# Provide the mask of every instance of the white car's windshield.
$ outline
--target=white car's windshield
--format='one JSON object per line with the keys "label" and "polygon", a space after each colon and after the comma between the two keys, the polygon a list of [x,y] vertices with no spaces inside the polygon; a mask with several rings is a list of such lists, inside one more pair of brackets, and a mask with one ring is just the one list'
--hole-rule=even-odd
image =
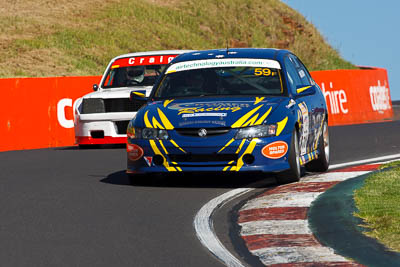
{"label": "white car's windshield", "polygon": [[153,86],[155,83],[158,77],[164,70],[168,63],[169,63],[178,55],[174,54],[166,54],[162,55],[149,55],[126,57],[119,58],[112,62],[107,72],[106,76],[103,80],[102,87],[107,89],[120,87],[143,86]]}
{"label": "white car's windshield", "polygon": [[163,71],[166,65],[151,65],[147,66],[138,66],[120,67],[111,69],[107,75],[103,83],[102,87],[105,88],[128,87],[129,86],[153,86],[157,78]]}
{"label": "white car's windshield", "polygon": [[230,67],[208,68],[180,71],[167,74],[161,82],[153,96],[157,98],[196,97],[202,96],[235,95],[282,95],[283,91],[280,70],[275,68],[245,67],[239,66],[237,67]]}

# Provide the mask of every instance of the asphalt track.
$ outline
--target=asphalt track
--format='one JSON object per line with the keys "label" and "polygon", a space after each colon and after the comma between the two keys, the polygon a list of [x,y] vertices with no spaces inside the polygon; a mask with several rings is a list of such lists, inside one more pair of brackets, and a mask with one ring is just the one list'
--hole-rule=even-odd
{"label": "asphalt track", "polygon": [[[80,150],[73,147],[67,148],[4,152],[0,153],[0,266],[222,266],[197,240],[193,227],[193,219],[198,210],[209,200],[234,188],[246,186],[265,177],[225,177],[218,175],[201,175],[189,177],[171,177],[167,180],[155,180],[147,184],[130,186],[124,173],[126,157],[124,148],[109,148]],[[330,127],[331,141],[331,160],[333,164],[398,153],[400,152],[400,121],[392,122],[334,127]],[[242,249],[233,236],[234,244],[230,244],[232,236],[227,233],[232,216],[227,209],[226,214],[216,214],[214,223],[220,238],[228,248],[235,250]]]}

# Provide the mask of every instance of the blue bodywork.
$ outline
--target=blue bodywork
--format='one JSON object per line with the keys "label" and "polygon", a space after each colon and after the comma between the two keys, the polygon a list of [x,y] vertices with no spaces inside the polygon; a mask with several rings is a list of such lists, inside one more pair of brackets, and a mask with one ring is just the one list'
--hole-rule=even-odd
{"label": "blue bodywork", "polygon": [[[297,57],[287,50],[267,49],[249,49],[210,50],[194,52],[183,54],[174,59],[169,66],[183,62],[203,60],[234,59],[242,58],[249,59],[269,59],[279,62],[282,87],[282,94],[278,96],[260,95],[239,96],[235,95],[170,98],[160,99],[156,97],[155,92],[167,73],[163,73],[158,83],[156,83],[146,105],[142,107],[128,125],[128,140],[127,144],[128,156],[127,173],[147,173],[180,171],[187,172],[212,171],[249,171],[276,172],[285,170],[290,168],[288,160],[294,130],[298,132],[301,160],[302,165],[318,157],[319,152],[317,148],[323,122],[327,120],[327,111],[324,97],[319,87],[312,79],[308,72]],[[237,132],[242,128],[258,125],[276,125],[276,132],[274,136],[236,139]],[[168,133],[168,138],[158,139],[131,138],[136,129],[150,128],[161,129]],[[297,69],[300,80],[306,76],[309,77],[309,84],[304,83],[296,87],[289,75],[288,64],[298,65],[299,61],[303,71]],[[274,157],[272,150],[278,148],[283,150]],[[204,136],[200,136],[203,129],[208,133]],[[273,147],[268,153],[269,145]]]}

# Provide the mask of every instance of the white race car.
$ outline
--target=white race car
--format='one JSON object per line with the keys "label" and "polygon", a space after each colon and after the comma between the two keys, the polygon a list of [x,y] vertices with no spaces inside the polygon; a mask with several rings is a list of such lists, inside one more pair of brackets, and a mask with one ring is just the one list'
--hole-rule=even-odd
{"label": "white race car", "polygon": [[94,84],[93,86],[94,92],[85,95],[77,100],[74,105],[74,113],[75,141],[81,147],[89,145],[110,144],[121,144],[126,143],[127,138],[126,131],[128,123],[134,116],[141,106],[130,101],[130,93],[133,91],[146,91],[148,97],[156,80],[170,61],[180,54],[191,51],[187,50],[166,50],[162,51],[140,52],[121,55],[111,60],[104,73],[101,80],[100,85]]}

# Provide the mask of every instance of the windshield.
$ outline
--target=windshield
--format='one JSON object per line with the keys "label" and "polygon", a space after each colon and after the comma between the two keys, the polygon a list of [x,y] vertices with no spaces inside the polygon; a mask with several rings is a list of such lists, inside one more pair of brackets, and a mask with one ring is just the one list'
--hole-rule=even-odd
{"label": "windshield", "polygon": [[120,67],[111,69],[107,75],[102,86],[104,88],[128,87],[129,86],[153,86],[156,81],[157,77],[161,74],[164,69],[166,65],[151,65],[149,66],[138,66]]}
{"label": "windshield", "polygon": [[111,65],[107,74],[103,81],[102,88],[115,88],[120,87],[143,86],[153,86],[155,83],[159,75],[163,72],[165,68],[177,55],[163,54],[165,55],[150,55],[126,57],[116,59]]}
{"label": "windshield", "polygon": [[169,73],[163,79],[155,92],[154,97],[159,98],[196,97],[202,96],[237,95],[282,95],[283,93],[280,70],[272,68],[248,67],[235,67],[224,67],[196,69]]}

